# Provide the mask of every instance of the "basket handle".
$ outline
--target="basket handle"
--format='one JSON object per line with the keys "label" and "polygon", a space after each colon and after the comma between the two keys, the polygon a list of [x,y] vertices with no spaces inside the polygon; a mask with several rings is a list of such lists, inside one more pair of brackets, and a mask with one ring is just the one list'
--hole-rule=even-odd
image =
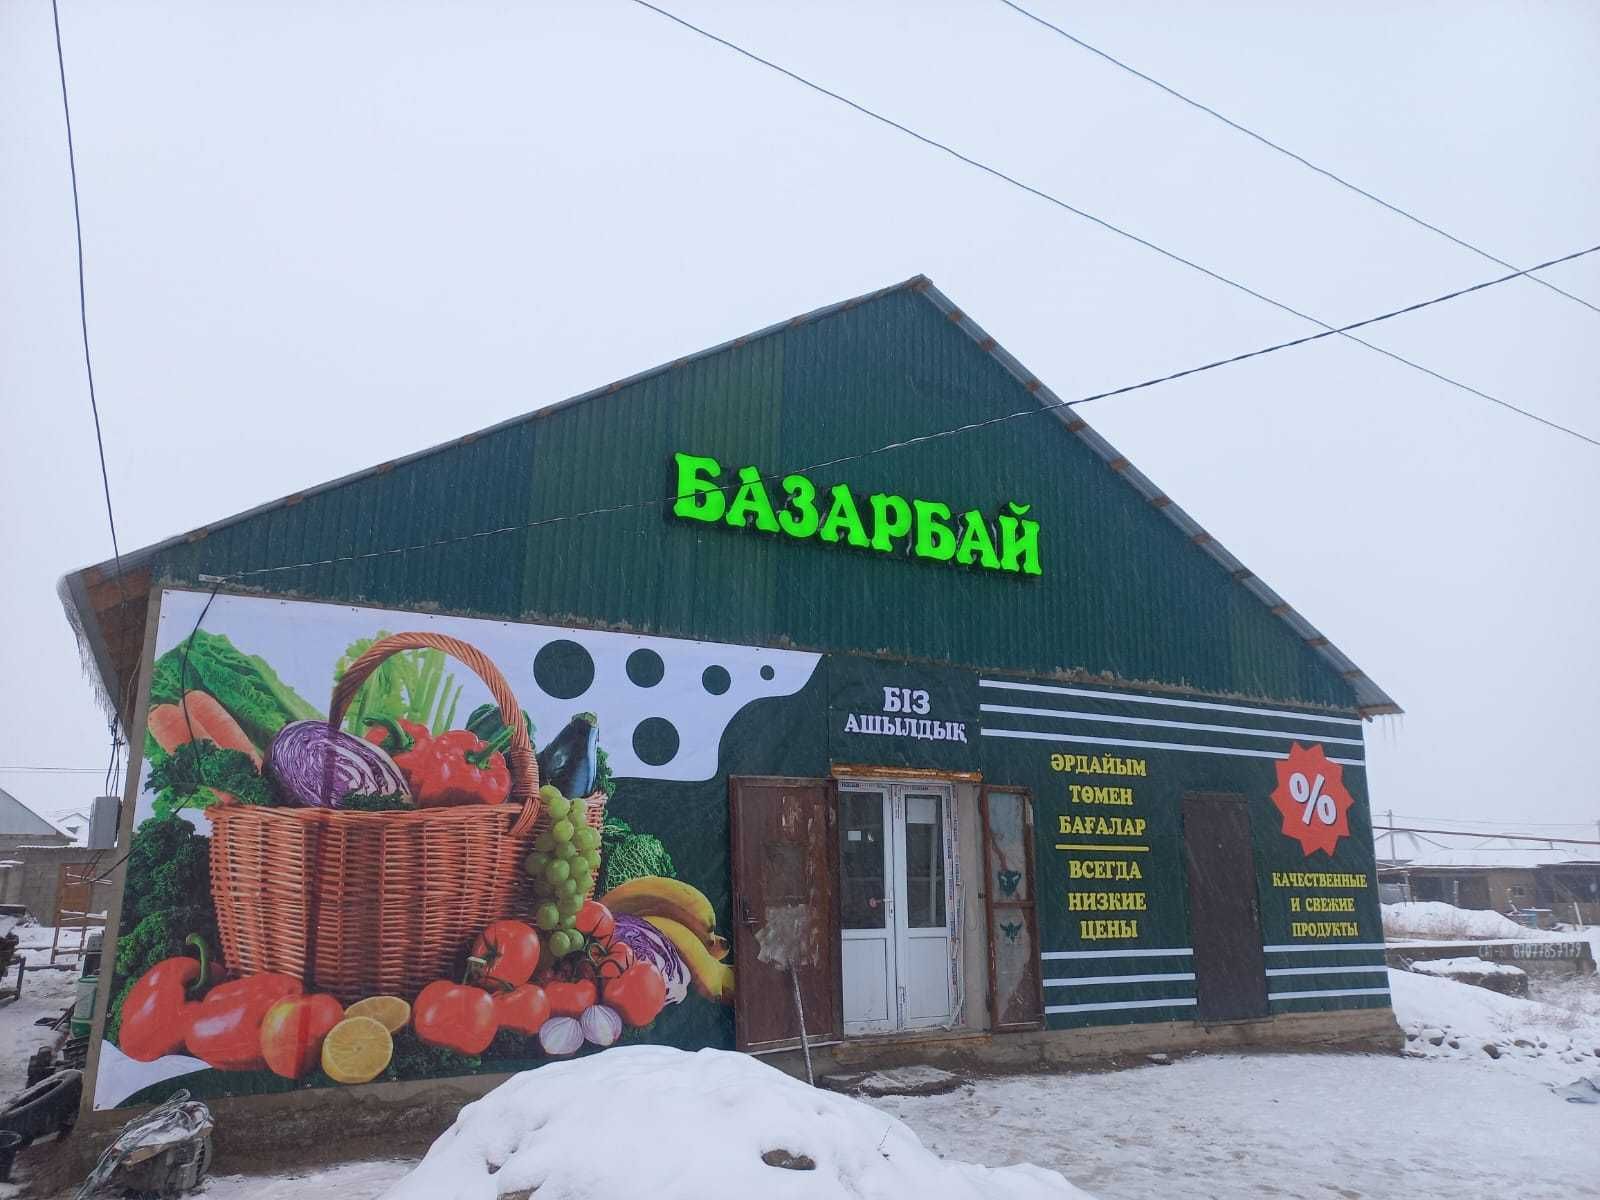
{"label": "basket handle", "polygon": [[512,732],[506,757],[511,780],[510,799],[523,807],[510,832],[518,837],[531,830],[540,810],[538,764],[519,706],[503,674],[486,655],[470,644],[447,635],[421,632],[405,632],[381,638],[351,664],[334,687],[327,720],[331,729],[337,730],[348,707],[365,681],[383,661],[397,652],[414,649],[434,649],[444,652],[470,669],[485,683],[500,710],[502,721]]}

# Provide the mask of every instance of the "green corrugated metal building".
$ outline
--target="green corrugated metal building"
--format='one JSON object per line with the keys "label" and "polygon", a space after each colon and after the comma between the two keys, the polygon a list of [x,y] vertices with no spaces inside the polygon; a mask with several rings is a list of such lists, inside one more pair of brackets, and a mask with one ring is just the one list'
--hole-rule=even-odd
{"label": "green corrugated metal building", "polygon": [[[1366,675],[921,276],[203,528],[65,578],[62,596],[110,699],[129,728],[148,718],[150,661],[190,629],[164,632],[156,611],[266,597],[389,612],[386,625],[464,618],[460,631],[525,626],[530,648],[579,643],[600,663],[613,645],[650,652],[671,684],[679,647],[708,643],[811,665],[797,691],[763,697],[717,728],[701,777],[687,767],[699,704],[716,695],[709,666],[648,721],[599,724],[617,776],[609,812],[651,829],[675,806],[660,836],[731,936],[739,1002],[661,1026],[661,1040],[783,1051],[798,1032],[782,974],[757,960],[752,939],[780,901],[808,906],[827,950],[807,961],[819,1037],[850,1052],[913,1038],[924,1054],[986,1033],[998,1052],[1063,1045],[1090,1054],[1109,1025],[1158,1045],[1201,1043],[1222,1025],[1287,1040],[1380,1036],[1390,1029],[1364,768],[1363,722],[1399,707]],[[813,890],[784,895],[760,857],[784,839],[782,814],[816,814],[826,832],[796,843]],[[589,707],[602,684],[566,697],[539,672],[524,687]],[[792,475],[815,486],[816,518],[809,529]],[[616,711],[652,712],[643,689]]]}

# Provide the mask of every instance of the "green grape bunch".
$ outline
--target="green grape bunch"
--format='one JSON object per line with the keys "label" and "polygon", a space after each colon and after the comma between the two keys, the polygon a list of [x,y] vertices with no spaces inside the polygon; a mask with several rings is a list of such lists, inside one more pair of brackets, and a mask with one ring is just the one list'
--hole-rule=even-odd
{"label": "green grape bunch", "polygon": [[540,788],[541,799],[552,820],[551,828],[539,834],[524,864],[537,905],[533,921],[545,935],[550,954],[559,959],[584,950],[586,937],[576,929],[576,918],[600,868],[600,833],[585,822],[581,802],[565,797],[554,786],[547,784]]}

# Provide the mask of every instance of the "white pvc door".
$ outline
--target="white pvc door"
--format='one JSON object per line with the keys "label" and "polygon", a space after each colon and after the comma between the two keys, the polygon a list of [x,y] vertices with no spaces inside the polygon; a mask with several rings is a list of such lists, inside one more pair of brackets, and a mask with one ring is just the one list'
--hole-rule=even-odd
{"label": "white pvc door", "polygon": [[867,784],[843,783],[839,792],[841,952],[844,1031],[858,1035],[940,1025],[948,1022],[952,1011],[949,916],[949,790],[941,785]]}
{"label": "white pvc door", "polygon": [[899,892],[895,915],[901,1029],[941,1025],[948,1022],[952,1011],[950,942],[947,908],[947,793],[942,789],[895,786],[896,885]]}
{"label": "white pvc door", "polygon": [[895,928],[892,915],[895,907],[893,818],[889,788],[840,787],[839,795],[841,958],[842,1014],[845,1034],[887,1033],[897,1028]]}

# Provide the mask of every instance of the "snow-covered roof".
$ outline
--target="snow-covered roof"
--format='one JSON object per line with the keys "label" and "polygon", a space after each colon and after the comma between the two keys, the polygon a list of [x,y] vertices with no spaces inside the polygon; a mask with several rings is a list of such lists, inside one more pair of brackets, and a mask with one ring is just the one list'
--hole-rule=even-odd
{"label": "snow-covered roof", "polygon": [[61,831],[8,792],[0,788],[0,836],[40,836],[61,835]]}
{"label": "snow-covered roof", "polygon": [[1558,841],[1530,841],[1472,835],[1429,835],[1405,832],[1390,833],[1381,829],[1373,830],[1378,859],[1383,865],[1413,868],[1477,868],[1524,869],[1570,863],[1600,866],[1600,846],[1562,843]]}

